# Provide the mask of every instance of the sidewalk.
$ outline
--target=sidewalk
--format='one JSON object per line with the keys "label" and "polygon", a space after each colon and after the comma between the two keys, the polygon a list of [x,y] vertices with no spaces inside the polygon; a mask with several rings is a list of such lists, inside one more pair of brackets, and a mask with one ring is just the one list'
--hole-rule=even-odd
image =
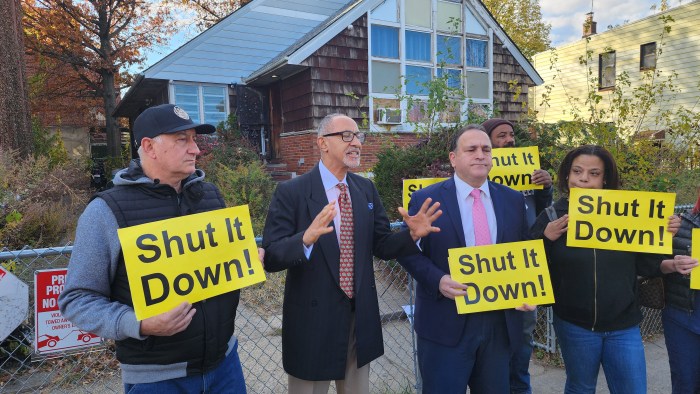
{"label": "sidewalk", "polygon": [[[644,342],[647,371],[647,382],[648,388],[647,393],[654,394],[669,393],[671,389],[670,373],[664,337],[661,334],[654,337],[652,341]],[[542,364],[533,359],[530,365],[532,392],[535,394],[561,394],[564,390],[566,375],[564,369],[550,366]],[[602,368],[600,369],[596,392],[601,394],[609,393]]]}

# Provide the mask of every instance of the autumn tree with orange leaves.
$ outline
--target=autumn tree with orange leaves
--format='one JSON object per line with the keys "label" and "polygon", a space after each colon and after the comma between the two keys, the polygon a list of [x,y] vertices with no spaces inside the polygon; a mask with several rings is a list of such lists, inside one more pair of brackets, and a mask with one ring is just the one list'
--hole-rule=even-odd
{"label": "autumn tree with orange leaves", "polygon": [[164,43],[173,31],[167,7],[157,7],[156,3],[146,0],[23,0],[25,44],[33,54],[56,61],[52,66],[55,71],[57,65],[67,65],[71,70],[64,73],[67,84],[85,87],[78,94],[95,97],[101,100],[106,127],[109,156],[118,157],[121,149],[119,128],[116,119],[111,116],[117,105],[117,90],[128,85],[130,78],[126,71],[129,66],[142,63],[144,59],[144,52],[147,48]]}

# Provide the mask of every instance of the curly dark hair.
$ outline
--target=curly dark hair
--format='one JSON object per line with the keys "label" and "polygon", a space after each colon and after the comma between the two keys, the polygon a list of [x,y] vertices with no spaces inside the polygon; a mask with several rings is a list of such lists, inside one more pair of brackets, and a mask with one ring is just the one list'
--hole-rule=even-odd
{"label": "curly dark hair", "polygon": [[581,155],[591,155],[596,156],[602,160],[604,164],[604,189],[619,189],[621,185],[618,169],[615,161],[612,155],[603,147],[596,145],[583,145],[568,152],[562,162],[559,168],[557,185],[559,190],[562,194],[568,195],[569,191],[568,182],[568,178],[574,159]]}

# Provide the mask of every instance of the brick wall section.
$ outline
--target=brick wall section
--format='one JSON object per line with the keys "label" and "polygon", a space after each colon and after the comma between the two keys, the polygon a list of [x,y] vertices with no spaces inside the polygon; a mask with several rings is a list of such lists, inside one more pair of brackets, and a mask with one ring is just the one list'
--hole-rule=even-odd
{"label": "brick wall section", "polygon": [[[292,135],[281,135],[281,141],[282,159],[279,161],[288,165],[286,171],[295,172],[299,175],[307,172],[313,168],[320,158],[320,153],[316,144],[316,131],[305,133],[296,133]],[[376,155],[382,148],[386,144],[392,142],[398,146],[401,147],[417,143],[419,139],[415,134],[409,133],[373,133],[368,135],[366,140],[362,148],[362,155],[361,166],[353,172],[362,172],[367,171],[372,168],[377,161]],[[300,166],[298,164],[300,158],[304,158],[304,164]]]}
{"label": "brick wall section", "polygon": [[[534,85],[534,83],[522,67],[517,62],[509,50],[503,47],[503,43],[494,35],[493,66],[494,70],[493,75],[494,104],[499,114],[498,116],[512,121],[519,121],[523,116],[527,114],[528,92],[528,87]],[[514,91],[509,88],[509,81],[517,80],[521,91],[517,101],[514,98]]]}

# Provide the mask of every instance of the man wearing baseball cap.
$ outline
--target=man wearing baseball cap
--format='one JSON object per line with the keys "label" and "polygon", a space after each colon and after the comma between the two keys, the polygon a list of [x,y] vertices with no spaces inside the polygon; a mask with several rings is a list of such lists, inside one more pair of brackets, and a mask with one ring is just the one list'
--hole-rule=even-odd
{"label": "man wearing baseball cap", "polygon": [[[531,394],[529,363],[533,348],[533,341],[532,334],[535,328],[537,311],[529,312],[524,312],[523,321],[524,325],[523,330],[524,339],[522,347],[514,351],[510,361],[510,385],[512,394]],[[526,190],[522,192],[525,199],[527,224],[529,228],[533,225],[538,214],[548,206],[552,204],[552,195],[553,191],[551,174],[542,169],[536,169],[532,175],[532,184],[543,185],[543,189]],[[490,138],[493,148],[515,147],[515,139],[514,126],[510,121],[499,118],[492,118],[482,124]]]}
{"label": "man wearing baseball cap", "polygon": [[172,310],[140,321],[136,320],[131,294],[117,229],[226,207],[217,186],[204,181],[204,172],[195,168],[195,160],[200,151],[195,141],[196,134],[211,134],[216,128],[208,124],[195,124],[184,110],[171,103],[146,109],[134,122],[133,133],[139,156],[114,176],[114,187],[95,195],[79,219],[74,247],[69,264],[65,288],[58,301],[63,315],[81,329],[116,341],[116,351],[121,367],[125,393],[188,392],[246,393],[246,388],[237,349],[238,343],[234,334],[234,321],[239,300],[239,291],[230,292],[193,304],[184,302]]}

